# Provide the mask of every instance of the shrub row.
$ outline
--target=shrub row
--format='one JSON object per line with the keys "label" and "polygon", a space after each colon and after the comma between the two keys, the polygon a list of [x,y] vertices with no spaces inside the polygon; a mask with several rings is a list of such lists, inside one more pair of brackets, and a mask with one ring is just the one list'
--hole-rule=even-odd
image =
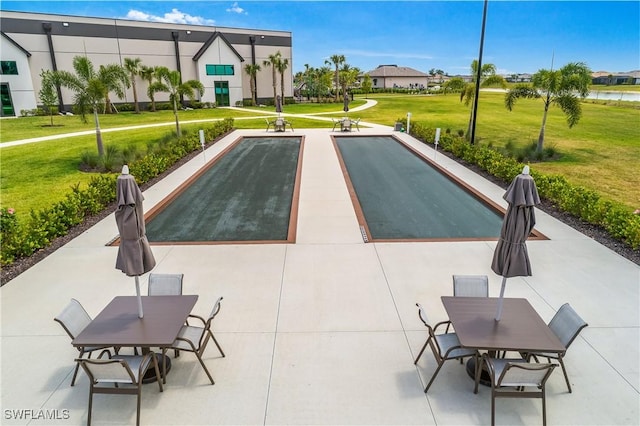
{"label": "shrub row", "polygon": [[[604,200],[595,191],[571,184],[563,176],[543,174],[532,169],[530,173],[534,179],[540,196],[552,202],[563,211],[567,212],[591,224],[601,226],[613,237],[625,243],[635,250],[640,248],[640,215],[634,213],[620,203]],[[451,153],[462,160],[477,165],[492,175],[501,179],[507,183],[512,181],[522,170],[524,165],[514,159],[505,157],[495,150],[485,146],[469,144],[464,138],[446,133],[441,135],[439,142],[439,147]],[[412,122],[410,130],[412,135],[426,143],[432,144],[435,139],[435,129],[427,127],[418,122]]]}
{"label": "shrub row", "polygon": [[[81,223],[86,217],[99,213],[110,203],[116,199],[116,183],[117,175],[109,174],[101,174],[92,178],[86,188],[80,188],[79,184],[74,185],[64,199],[47,208],[37,211],[31,211],[28,218],[18,220],[16,212],[9,208],[0,208],[0,264],[8,265],[20,258],[27,257],[39,250],[48,246],[55,238],[65,235],[70,228]],[[140,185],[157,176],[183,157],[193,151],[201,148],[198,132],[190,133],[185,132],[184,136],[167,144],[165,149],[151,154],[130,164],[130,171]],[[233,129],[233,118],[227,118],[204,129],[206,141],[212,141]]]}

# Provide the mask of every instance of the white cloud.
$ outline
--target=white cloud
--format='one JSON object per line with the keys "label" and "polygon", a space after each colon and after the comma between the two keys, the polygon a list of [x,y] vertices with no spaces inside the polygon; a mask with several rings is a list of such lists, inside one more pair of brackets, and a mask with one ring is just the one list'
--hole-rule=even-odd
{"label": "white cloud", "polygon": [[126,19],[154,22],[173,23],[183,24],[211,26],[215,25],[215,21],[211,19],[207,19],[199,16],[193,16],[182,12],[175,8],[174,7],[171,11],[166,13],[162,16],[153,15],[140,11],[132,9],[126,14]]}
{"label": "white cloud", "polygon": [[231,7],[226,9],[226,11],[232,13],[243,14],[248,15],[248,13],[242,8],[238,5],[238,2],[234,2],[232,6]]}

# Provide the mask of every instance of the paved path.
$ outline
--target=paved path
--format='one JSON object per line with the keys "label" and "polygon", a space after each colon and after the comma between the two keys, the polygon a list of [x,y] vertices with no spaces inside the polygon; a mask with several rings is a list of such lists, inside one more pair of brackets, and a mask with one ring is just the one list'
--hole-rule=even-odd
{"label": "paved path", "polygon": [[[53,140],[64,139],[72,137],[91,135],[95,133],[95,129],[84,131],[32,138],[0,143],[0,149],[8,147]],[[175,125],[174,121],[169,122],[148,124],[132,126],[101,129],[101,133],[106,133],[136,129],[158,127]],[[245,120],[263,118],[266,116],[273,116],[277,113],[270,111],[262,111],[258,109],[253,109],[234,107],[225,107],[223,108],[245,112],[251,111],[261,115],[246,117],[238,117],[233,120]],[[331,121],[331,118],[319,117],[321,115],[334,114],[344,112],[342,111],[332,111],[310,114],[297,114],[283,113],[282,115],[288,117],[295,117],[311,119],[315,119],[321,121]],[[350,112],[355,112],[364,110],[372,107],[378,104],[376,100],[367,99],[365,104],[350,110]],[[205,119],[181,121],[181,124],[188,124],[218,121],[222,120],[220,117],[215,119]],[[369,127],[382,128],[389,128],[389,126],[384,126],[374,123],[366,123],[362,122],[361,125]]]}

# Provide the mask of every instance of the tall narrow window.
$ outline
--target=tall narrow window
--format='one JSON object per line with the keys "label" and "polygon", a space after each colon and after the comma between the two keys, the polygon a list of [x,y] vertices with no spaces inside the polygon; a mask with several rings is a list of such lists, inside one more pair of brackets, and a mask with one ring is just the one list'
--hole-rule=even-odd
{"label": "tall narrow window", "polygon": [[10,89],[8,83],[2,83],[0,86],[0,100],[1,106],[0,113],[2,117],[9,116],[15,116],[15,113],[12,101]]}

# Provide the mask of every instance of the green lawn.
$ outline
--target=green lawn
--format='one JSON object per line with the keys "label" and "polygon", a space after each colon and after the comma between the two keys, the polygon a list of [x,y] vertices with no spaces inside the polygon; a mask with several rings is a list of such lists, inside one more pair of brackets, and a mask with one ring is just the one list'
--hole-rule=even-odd
{"label": "green lawn", "polygon": [[[640,153],[640,107],[636,104],[605,105],[587,101],[583,104],[583,118],[570,130],[560,109],[552,108],[548,116],[545,146],[553,146],[561,156],[556,161],[532,164],[532,168],[545,172],[562,174],[572,183],[596,190],[605,198],[621,202],[633,210],[640,208],[640,179],[637,166]],[[54,134],[90,131],[88,135],[4,148],[0,149],[0,202],[3,207],[13,207],[19,212],[42,208],[62,198],[75,183],[86,184],[92,175],[78,171],[81,153],[86,150],[96,150],[93,123],[83,124],[78,117],[55,116],[54,122],[58,127],[47,127],[48,117],[25,117],[0,120],[0,141],[5,142]],[[456,133],[467,128],[470,108],[461,103],[458,95],[371,95],[367,98],[378,100],[374,108],[348,113],[351,117],[391,126],[410,112],[413,120]],[[524,146],[538,139],[543,110],[542,100],[519,100],[512,113],[504,108],[502,93],[480,92],[476,135],[478,143],[501,147],[507,145]],[[143,148],[148,142],[174,131],[172,111],[160,111],[156,113],[101,115],[100,120],[105,146],[114,145],[121,149],[133,145]],[[179,113],[182,128],[198,130],[202,123],[187,123],[193,120],[213,120],[233,116],[237,128],[266,128],[263,112],[274,112],[273,107],[233,110],[220,108],[204,110],[183,111]],[[341,103],[322,104],[306,103],[284,106],[285,114],[319,114],[325,118],[343,115]],[[295,128],[332,128],[332,122],[298,117],[288,117]],[[155,123],[167,125],[126,131],[106,131],[111,128]],[[364,97],[350,102],[351,109],[365,103]]]}

